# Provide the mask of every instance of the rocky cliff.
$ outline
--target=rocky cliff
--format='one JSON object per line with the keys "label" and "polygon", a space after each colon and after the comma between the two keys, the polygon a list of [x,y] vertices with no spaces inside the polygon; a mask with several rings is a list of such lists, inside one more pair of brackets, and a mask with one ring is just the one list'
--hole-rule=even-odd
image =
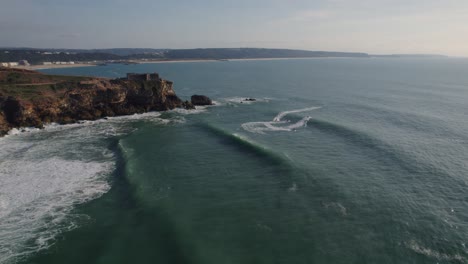
{"label": "rocky cliff", "polygon": [[107,79],[99,78],[60,76],[47,75],[30,71],[22,71],[0,68],[0,135],[5,135],[11,128],[28,127],[41,127],[47,123],[56,122],[62,124],[72,123],[81,120],[93,120],[105,117],[142,113],[150,111],[160,111],[172,109],[179,107],[192,108],[192,104],[179,99],[173,89],[173,83],[164,79],[150,80]]}

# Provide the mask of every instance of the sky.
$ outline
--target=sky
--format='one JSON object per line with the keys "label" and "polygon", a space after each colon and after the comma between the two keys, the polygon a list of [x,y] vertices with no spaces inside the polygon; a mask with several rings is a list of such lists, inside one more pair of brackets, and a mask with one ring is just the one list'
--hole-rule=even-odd
{"label": "sky", "polygon": [[336,51],[365,52],[375,54],[415,53],[422,54],[442,54],[454,56],[468,56],[468,0],[0,0],[0,47],[70,48],[205,48],[254,47]]}

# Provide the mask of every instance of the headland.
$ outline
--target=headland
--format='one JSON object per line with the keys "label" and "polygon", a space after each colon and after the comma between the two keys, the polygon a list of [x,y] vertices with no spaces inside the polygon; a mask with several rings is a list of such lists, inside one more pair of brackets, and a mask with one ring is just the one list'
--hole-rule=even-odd
{"label": "headland", "polygon": [[113,79],[89,77],[50,75],[28,70],[0,67],[0,136],[6,135],[11,128],[30,127],[42,128],[47,123],[69,124],[82,120],[94,120],[106,117],[128,115],[153,111],[162,111],[179,108],[193,109],[197,102],[182,101],[176,94],[173,88],[173,82],[160,78],[158,73],[146,74],[128,74],[123,78]]}

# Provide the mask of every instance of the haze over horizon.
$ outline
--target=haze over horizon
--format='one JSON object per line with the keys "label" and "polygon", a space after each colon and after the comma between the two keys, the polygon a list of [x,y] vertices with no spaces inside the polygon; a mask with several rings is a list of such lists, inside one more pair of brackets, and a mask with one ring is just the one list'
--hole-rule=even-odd
{"label": "haze over horizon", "polygon": [[253,47],[335,51],[362,52],[377,54],[413,53],[422,54],[443,54],[453,56],[468,56],[468,1],[452,0],[441,1],[433,0],[415,0],[411,1],[395,0],[318,0],[314,1],[300,0],[262,0],[214,1],[210,0],[192,1],[109,0],[95,1],[46,0],[42,1],[26,0],[2,0],[2,7],[0,11],[0,46],[30,47],[39,48],[81,48],[85,49],[102,48],[224,48]]}

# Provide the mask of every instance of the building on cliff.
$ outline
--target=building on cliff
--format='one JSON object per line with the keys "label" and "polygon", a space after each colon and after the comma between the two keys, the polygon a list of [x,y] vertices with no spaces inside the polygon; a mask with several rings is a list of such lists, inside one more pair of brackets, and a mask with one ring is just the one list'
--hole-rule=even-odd
{"label": "building on cliff", "polygon": [[149,73],[141,74],[131,73],[127,73],[127,80],[140,81],[159,81],[160,79],[159,75],[158,73],[154,73],[150,74]]}

